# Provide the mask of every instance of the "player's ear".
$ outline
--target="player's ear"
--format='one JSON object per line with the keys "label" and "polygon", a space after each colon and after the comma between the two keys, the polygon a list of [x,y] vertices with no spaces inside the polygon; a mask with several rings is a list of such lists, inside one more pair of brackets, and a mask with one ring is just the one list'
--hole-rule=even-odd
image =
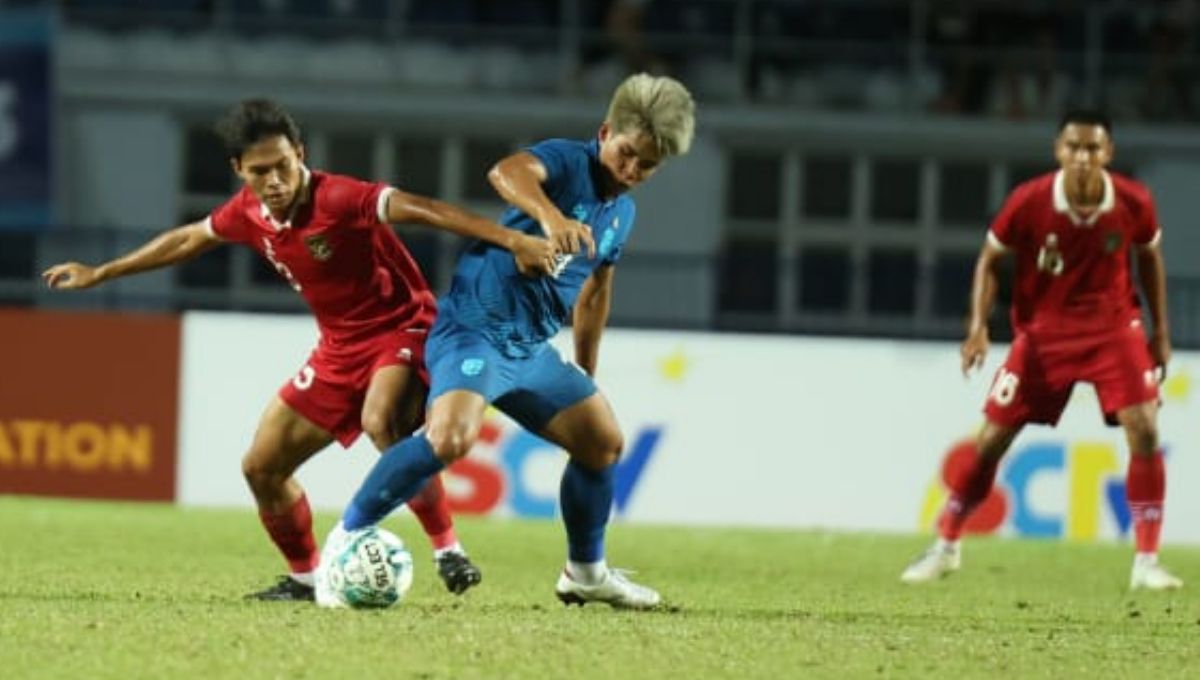
{"label": "player's ear", "polygon": [[231,156],[229,159],[230,165],[234,173],[240,176],[241,174],[241,165],[240,158]]}
{"label": "player's ear", "polygon": [[605,143],[612,133],[611,127],[607,121],[600,124],[598,134],[598,138],[601,143]]}
{"label": "player's ear", "polygon": [[296,147],[296,152],[298,160],[302,163],[304,163],[306,155],[306,150],[304,144],[298,144]]}

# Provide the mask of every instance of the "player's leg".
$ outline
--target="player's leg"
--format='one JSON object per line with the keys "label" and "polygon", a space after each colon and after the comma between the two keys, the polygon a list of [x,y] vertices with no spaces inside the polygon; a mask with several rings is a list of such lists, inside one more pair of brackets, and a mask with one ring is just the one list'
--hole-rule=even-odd
{"label": "player's leg", "polygon": [[651,608],[659,604],[661,597],[654,589],[630,581],[621,571],[608,568],[605,556],[605,532],[612,508],[615,466],[623,449],[623,437],[608,402],[600,392],[594,393],[557,413],[539,430],[539,435],[565,449],[570,455],[560,484],[560,505],[568,539],[568,560],[556,586],[556,595],[566,604],[581,604],[591,601],[605,602],[615,607],[639,609]]}
{"label": "player's leg", "polygon": [[[379,451],[383,451],[418,428],[424,417],[424,405],[427,392],[423,381],[414,369],[405,363],[381,367],[373,374],[365,397],[362,414],[362,426]],[[434,549],[434,557],[438,572],[448,590],[459,595],[481,581],[481,572],[470,560],[456,535],[440,475],[434,475],[417,494],[408,500],[408,506],[422,526]]]}
{"label": "player's leg", "polygon": [[479,393],[460,389],[447,392],[435,398],[430,408],[425,432],[410,436],[388,448],[376,463],[343,514],[342,528],[349,531],[376,524],[397,507],[406,502],[420,491],[431,477],[442,471],[449,464],[467,454],[478,435],[487,405],[485,398]]}
{"label": "player's leg", "polygon": [[991,493],[1000,461],[1021,429],[1021,425],[1004,425],[989,421],[980,429],[973,446],[973,454],[966,465],[949,479],[949,496],[940,513],[936,527],[937,537],[933,545],[910,564],[901,575],[901,582],[913,584],[934,581],[958,570],[961,566],[961,535],[969,517]]}
{"label": "player's leg", "polygon": [[298,467],[334,440],[331,434],[302,416],[278,397],[274,397],[263,413],[252,443],[242,462],[243,474],[256,500],[261,521],[272,541],[287,560],[290,574],[272,587],[248,596],[256,599],[271,600],[312,600],[312,573],[316,567],[318,554],[312,530],[312,516],[304,490],[292,476]]}
{"label": "player's leg", "polygon": [[1101,338],[1102,348],[1088,368],[1107,421],[1120,424],[1126,436],[1130,454],[1126,483],[1126,493],[1132,517],[1136,548],[1130,583],[1132,588],[1167,589],[1180,587],[1183,583],[1158,564],[1157,552],[1163,517],[1165,493],[1165,471],[1157,426],[1158,404],[1158,386],[1152,360],[1147,350],[1145,336],[1139,324],[1119,329],[1112,337]]}

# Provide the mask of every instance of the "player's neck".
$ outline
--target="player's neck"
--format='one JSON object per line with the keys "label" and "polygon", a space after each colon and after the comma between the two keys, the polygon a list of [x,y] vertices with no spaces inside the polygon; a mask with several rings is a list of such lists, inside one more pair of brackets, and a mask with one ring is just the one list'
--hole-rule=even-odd
{"label": "player's neck", "polygon": [[1065,177],[1064,187],[1066,196],[1070,209],[1079,214],[1088,214],[1098,209],[1105,197],[1105,184],[1102,172],[1091,176],[1081,175],[1073,177],[1069,176]]}

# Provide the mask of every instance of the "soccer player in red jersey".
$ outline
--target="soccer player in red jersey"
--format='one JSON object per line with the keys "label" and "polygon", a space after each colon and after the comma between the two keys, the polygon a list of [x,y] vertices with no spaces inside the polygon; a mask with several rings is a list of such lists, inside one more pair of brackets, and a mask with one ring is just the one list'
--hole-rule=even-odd
{"label": "soccer player in red jersey", "polygon": [[[976,438],[973,462],[950,482],[950,496],[938,520],[938,542],[903,572],[902,582],[917,583],[934,580],[960,568],[960,538],[966,518],[990,493],[1000,459],[1026,423],[1056,424],[1076,382],[1093,383],[1107,424],[1123,427],[1130,450],[1126,487],[1137,548],[1129,586],[1163,591],[1183,584],[1156,561],[1165,492],[1165,474],[1157,431],[1158,386],[1170,357],[1164,269],[1156,211],[1148,189],[1136,181],[1105,170],[1115,151],[1108,117],[1093,111],[1075,111],[1064,116],[1054,148],[1060,169],[1017,186],[995,218],[978,259],[973,280],[968,331],[961,348],[963,373],[981,366],[989,346],[987,323],[997,287],[997,264],[1008,254],[1016,259],[1011,321],[1015,337],[1007,359],[996,375],[985,404],[985,423]],[[1154,326],[1148,342],[1131,273],[1130,250],[1137,257],[1137,271]]]}
{"label": "soccer player in red jersey", "polygon": [[[305,364],[268,405],[241,465],[267,533],[288,562],[291,572],[272,587],[247,596],[265,600],[312,600],[312,577],[319,555],[313,534],[311,512],[304,492],[293,476],[300,465],[335,440],[347,447],[364,431],[381,451],[421,425],[429,380],[424,363],[424,343],[436,311],[435,299],[412,257],[389,224],[416,222],[496,244],[510,251],[523,274],[538,275],[553,271],[553,247],[547,240],[527,236],[443,202],[410,194],[386,185],[307,169],[298,125],[277,103],[260,99],[241,102],[216,126],[243,188],[206,219],[165,232],[133,252],[96,267],[70,262],[49,267],[42,275],[51,288],[82,289],[113,279],[187,260],[225,242],[241,243],[258,251],[305,300],[319,323],[320,340]],[[435,477],[409,505],[433,543],[439,574],[451,592],[462,593],[482,577],[457,540],[440,479]]]}

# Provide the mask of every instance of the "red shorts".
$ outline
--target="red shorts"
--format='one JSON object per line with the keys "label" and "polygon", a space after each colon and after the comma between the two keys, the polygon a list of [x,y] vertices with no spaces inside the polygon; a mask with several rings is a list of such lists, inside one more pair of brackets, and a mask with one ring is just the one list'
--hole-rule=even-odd
{"label": "red shorts", "polygon": [[983,410],[989,421],[1004,426],[1017,426],[1027,423],[1057,424],[1076,382],[1088,382],[1094,385],[1106,423],[1116,425],[1115,413],[1123,408],[1159,399],[1157,378],[1141,324],[1137,322],[1110,331],[1048,337],[1019,332],[1003,366],[998,370]]}
{"label": "red shorts", "polygon": [[329,432],[345,447],[349,447],[362,432],[361,411],[371,379],[380,368],[396,365],[407,365],[413,368],[422,382],[428,387],[429,378],[424,359],[424,349],[428,329],[423,327],[397,329],[349,344],[327,341],[323,338],[299,372],[279,390],[278,395],[289,406],[310,421]]}

